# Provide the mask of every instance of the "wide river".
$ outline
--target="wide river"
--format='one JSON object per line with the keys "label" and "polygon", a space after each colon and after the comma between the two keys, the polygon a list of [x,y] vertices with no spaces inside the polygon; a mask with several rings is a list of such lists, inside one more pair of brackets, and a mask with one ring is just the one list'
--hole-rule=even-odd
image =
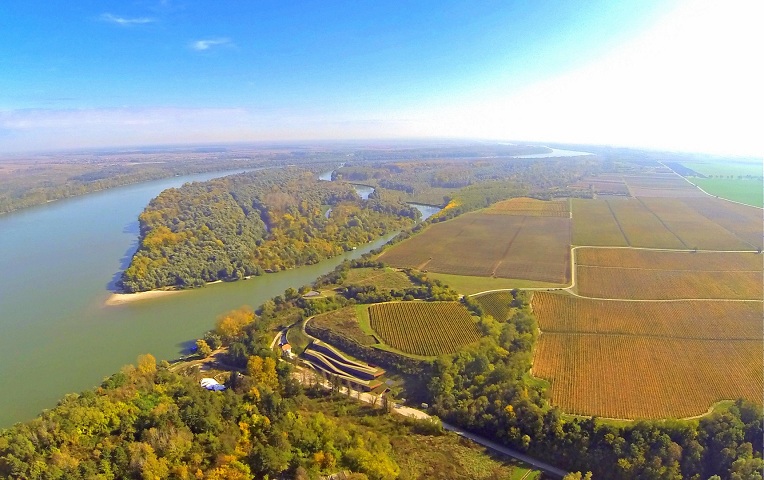
{"label": "wide river", "polygon": [[115,306],[105,306],[113,281],[126,265],[137,246],[138,227],[137,216],[151,199],[165,189],[191,181],[200,181],[225,175],[221,172],[172,178],[112,189],[0,216],[0,380],[0,428],[32,418],[44,409],[53,407],[63,394],[90,388],[125,364],[134,363],[138,354],[150,353],[159,359],[176,359],[188,341],[199,337],[214,325],[216,315],[245,304],[255,307],[290,287],[298,287],[331,270],[345,258],[355,258],[387,241],[382,239],[339,257],[314,265],[231,283],[221,283],[162,297]]}

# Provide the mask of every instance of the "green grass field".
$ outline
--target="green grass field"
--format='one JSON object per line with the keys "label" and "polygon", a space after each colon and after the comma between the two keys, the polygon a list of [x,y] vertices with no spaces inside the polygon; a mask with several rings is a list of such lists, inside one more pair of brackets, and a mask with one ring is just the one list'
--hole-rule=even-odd
{"label": "green grass field", "polygon": [[388,268],[381,269],[375,268],[353,268],[348,270],[347,277],[344,282],[345,285],[355,284],[356,285],[375,285],[380,290],[392,290],[390,289],[400,290],[412,287],[413,284],[405,273]]}
{"label": "green grass field", "polygon": [[731,179],[709,178],[705,179],[690,177],[690,181],[710,194],[723,198],[754,206],[764,207],[764,185],[761,180],[745,179],[739,179],[735,178]]}
{"label": "green grass field", "polygon": [[446,284],[461,294],[468,295],[490,290],[520,288],[562,288],[568,285],[529,280],[502,278],[485,277],[467,276],[428,272],[427,276],[432,279],[436,279]]}
{"label": "green grass field", "polygon": [[[726,162],[684,162],[681,164],[704,175],[710,176],[714,178],[705,178],[688,177],[689,181],[698,186],[710,194],[754,206],[764,207],[764,183],[761,178],[764,174],[762,163]],[[756,178],[744,178],[748,175]],[[734,178],[729,178],[730,174]]]}

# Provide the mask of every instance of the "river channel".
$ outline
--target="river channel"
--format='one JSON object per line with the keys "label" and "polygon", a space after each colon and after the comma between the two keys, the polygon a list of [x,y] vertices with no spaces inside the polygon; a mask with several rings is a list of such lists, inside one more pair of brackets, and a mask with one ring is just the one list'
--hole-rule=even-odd
{"label": "river channel", "polygon": [[90,388],[125,364],[134,363],[138,354],[150,353],[159,359],[175,359],[189,341],[197,338],[213,326],[217,314],[244,305],[257,306],[288,288],[304,285],[332,269],[346,258],[356,258],[388,240],[381,239],[344,255],[309,266],[237,282],[212,284],[202,288],[116,306],[105,306],[114,278],[125,268],[137,246],[138,231],[137,216],[149,201],[163,190],[191,181],[201,181],[236,172],[219,172],[179,177],[122,187],[26,209],[0,216],[0,375],[4,387],[0,390],[0,427],[31,419],[46,408],[52,408],[64,394]]}

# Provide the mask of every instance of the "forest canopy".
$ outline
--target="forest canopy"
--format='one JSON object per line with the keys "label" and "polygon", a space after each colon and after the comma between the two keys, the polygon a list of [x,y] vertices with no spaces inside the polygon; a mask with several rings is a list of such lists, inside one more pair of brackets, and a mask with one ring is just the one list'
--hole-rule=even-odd
{"label": "forest canopy", "polygon": [[166,287],[187,288],[218,280],[228,281],[314,263],[341,253],[412,224],[419,215],[416,209],[399,201],[374,198],[362,200],[348,183],[318,181],[314,171],[301,168],[286,168],[245,173],[203,182],[189,183],[177,189],[168,189],[152,200],[140,216],[140,246],[122,277],[122,287],[127,293]]}

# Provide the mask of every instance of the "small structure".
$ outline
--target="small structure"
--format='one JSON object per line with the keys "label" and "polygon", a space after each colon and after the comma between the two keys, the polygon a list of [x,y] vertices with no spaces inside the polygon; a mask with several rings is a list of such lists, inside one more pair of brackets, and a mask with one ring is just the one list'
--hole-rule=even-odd
{"label": "small structure", "polygon": [[282,352],[282,356],[286,357],[288,359],[294,358],[291,350],[291,345],[287,343],[281,345]]}
{"label": "small structure", "polygon": [[313,290],[311,290],[303,295],[303,298],[313,298],[321,296],[321,293],[317,291]]}
{"label": "small structure", "polygon": [[218,382],[212,378],[203,378],[200,382],[201,387],[211,391],[221,391],[226,389],[226,387]]}

